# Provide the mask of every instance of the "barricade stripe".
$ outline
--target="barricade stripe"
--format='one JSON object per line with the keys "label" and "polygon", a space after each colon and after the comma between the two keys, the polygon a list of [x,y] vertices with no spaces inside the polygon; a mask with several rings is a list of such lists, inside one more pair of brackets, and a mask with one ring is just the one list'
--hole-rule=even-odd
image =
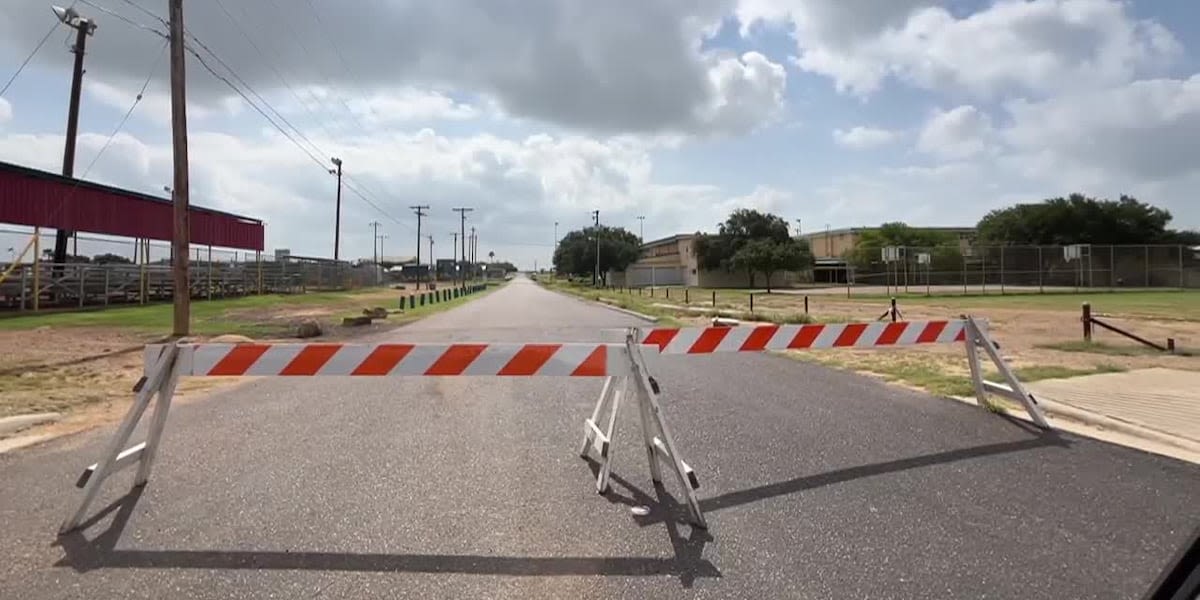
{"label": "barricade stripe", "polygon": [[571,376],[605,376],[608,370],[607,357],[607,346],[601,345],[594,349],[584,361],[575,369],[571,372]]}
{"label": "barricade stripe", "polygon": [[786,348],[791,349],[806,349],[811,347],[815,341],[825,329],[825,325],[805,325],[800,327]]}
{"label": "barricade stripe", "polygon": [[312,344],[304,347],[280,372],[280,376],[313,376],[342,348],[342,344]]}
{"label": "barricade stripe", "polygon": [[667,346],[680,330],[678,329],[654,329],[648,335],[642,343],[648,345],[654,345],[659,347],[660,351],[666,350]]}
{"label": "barricade stripe", "polygon": [[386,376],[414,349],[412,344],[381,344],[373,349],[369,355],[351,372],[352,375],[375,376]]}
{"label": "barricade stripe", "polygon": [[458,375],[462,374],[478,356],[486,350],[487,344],[453,344],[444,351],[425,372],[425,375],[435,376]]}
{"label": "barricade stripe", "polygon": [[957,333],[954,337],[954,341],[958,342],[961,341],[965,341],[965,327],[959,327]]}
{"label": "barricade stripe", "polygon": [[846,325],[833,343],[833,347],[839,347],[854,346],[857,341],[868,325],[861,323],[852,323]]}
{"label": "barricade stripe", "polygon": [[884,330],[875,343],[884,346],[896,344],[907,327],[907,323],[896,322],[886,324]]}
{"label": "barricade stripe", "polygon": [[689,354],[706,353],[711,353],[718,347],[721,342],[732,329],[726,327],[722,328],[708,328],[703,330],[696,342],[692,344],[688,351]]}
{"label": "barricade stripe", "polygon": [[537,373],[555,354],[561,348],[561,344],[531,344],[523,347],[499,370],[498,375],[505,376],[528,376]]}
{"label": "barricade stripe", "polygon": [[265,344],[237,344],[206,373],[213,376],[233,376],[242,375],[265,353],[272,347]]}
{"label": "barricade stripe", "polygon": [[916,343],[922,344],[935,342],[940,334],[947,324],[945,321],[932,321],[927,323],[921,333],[917,338]]}
{"label": "barricade stripe", "polygon": [[964,329],[964,324],[960,321],[956,321],[952,322],[947,322],[945,327],[936,340],[939,343],[951,343],[957,340]]}
{"label": "barricade stripe", "polygon": [[861,348],[869,348],[876,347],[878,339],[884,331],[886,324],[882,322],[865,323],[865,327],[854,343],[852,347]]}
{"label": "barricade stripe", "polygon": [[780,329],[778,325],[754,327],[739,349],[741,351],[757,351],[765,349],[767,345]]}

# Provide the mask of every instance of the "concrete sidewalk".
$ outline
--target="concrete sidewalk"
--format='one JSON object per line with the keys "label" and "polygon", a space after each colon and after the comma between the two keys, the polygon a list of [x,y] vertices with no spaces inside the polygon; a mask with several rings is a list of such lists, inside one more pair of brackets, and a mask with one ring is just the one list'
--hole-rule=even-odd
{"label": "concrete sidewalk", "polygon": [[1026,384],[1034,395],[1055,402],[1161,433],[1189,444],[1200,446],[1200,372],[1161,368],[1151,368],[1119,373],[1100,374],[1066,379],[1052,379]]}

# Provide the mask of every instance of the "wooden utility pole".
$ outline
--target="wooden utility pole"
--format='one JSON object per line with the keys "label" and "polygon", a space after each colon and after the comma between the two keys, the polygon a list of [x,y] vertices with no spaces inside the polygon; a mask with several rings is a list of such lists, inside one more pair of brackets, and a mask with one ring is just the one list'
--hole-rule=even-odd
{"label": "wooden utility pole", "polygon": [[[54,9],[60,21],[76,30],[76,39],[72,51],[75,55],[66,134],[62,172],[65,177],[73,177],[76,149],[82,79],[84,72],[83,67],[87,37],[93,33],[97,26],[89,19],[81,17],[70,8],[59,13],[59,9]],[[56,231],[53,262],[61,264],[66,262],[67,242],[74,232],[60,229]],[[56,267],[56,275],[61,273],[61,267]],[[77,241],[75,255],[77,253]]]}
{"label": "wooden utility pole", "polygon": [[173,182],[173,201],[174,229],[172,243],[174,254],[173,272],[174,306],[173,333],[177,338],[189,335],[190,308],[189,261],[190,228],[189,219],[189,187],[187,135],[185,60],[185,45],[182,0],[169,0],[169,17],[171,69],[170,73],[174,177]]}
{"label": "wooden utility pole", "polygon": [[[460,233],[462,245],[461,250],[463,267],[462,267],[464,280],[464,283],[466,274],[465,265],[467,259],[466,254],[466,244],[465,221],[466,213],[474,210],[473,208],[463,207],[452,208],[454,211],[460,213]],[[456,247],[458,244],[457,239],[456,241]]]}
{"label": "wooden utility pole", "polygon": [[336,166],[336,169],[330,169],[328,173],[336,175],[337,179],[335,218],[335,234],[333,258],[335,262],[339,260],[340,236],[340,212],[342,179],[342,160],[333,156],[330,161]]}
{"label": "wooden utility pole", "polygon": [[[416,205],[408,207],[413,210],[417,216],[417,226],[416,263],[418,267],[421,263],[420,259],[421,239],[421,222],[426,213],[424,211],[430,209],[429,205]],[[418,274],[417,285],[417,289],[419,289],[420,281],[419,275]],[[432,245],[432,237],[430,241]]]}

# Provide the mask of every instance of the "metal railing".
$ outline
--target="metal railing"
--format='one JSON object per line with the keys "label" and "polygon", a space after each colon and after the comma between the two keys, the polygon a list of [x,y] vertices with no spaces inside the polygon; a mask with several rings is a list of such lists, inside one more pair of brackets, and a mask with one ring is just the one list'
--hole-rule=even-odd
{"label": "metal railing", "polygon": [[[36,269],[32,264],[18,264],[0,284],[0,309],[27,310],[157,302],[171,300],[175,291],[171,267],[165,263],[146,264],[40,263]],[[299,293],[359,288],[382,284],[375,268],[369,265],[356,267],[346,263],[323,263],[263,260],[254,262],[191,262],[189,270],[189,293],[192,298],[207,299],[226,298],[258,294]],[[0,263],[0,273],[11,265]]]}

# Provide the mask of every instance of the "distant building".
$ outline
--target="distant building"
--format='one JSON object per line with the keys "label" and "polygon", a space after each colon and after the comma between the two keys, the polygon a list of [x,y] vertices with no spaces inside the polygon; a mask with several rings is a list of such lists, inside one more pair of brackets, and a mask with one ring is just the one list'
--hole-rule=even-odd
{"label": "distant building", "polygon": [[[877,231],[880,227],[852,227],[831,230],[817,231],[801,235],[809,244],[814,257],[814,264],[812,279],[814,283],[845,283],[853,280],[850,266],[845,258],[846,254],[857,246],[864,232]],[[952,234],[957,237],[962,248],[967,249],[973,244],[977,233],[975,227],[955,227],[934,226],[930,227],[912,227],[924,231],[938,231]]]}
{"label": "distant building", "polygon": [[[705,270],[700,268],[694,246],[696,234],[679,234],[644,243],[641,248],[641,258],[622,272],[613,272],[608,275],[610,284],[637,287],[654,286],[723,287],[750,287],[750,276],[743,271]],[[772,286],[786,286],[798,280],[800,276],[796,273],[786,272],[775,274],[772,278]],[[755,285],[765,285],[765,280],[761,274],[756,274]]]}
{"label": "distant building", "polygon": [[[818,231],[804,234],[800,237],[808,241],[815,258],[824,259],[841,258],[858,244],[864,232],[880,230],[878,227],[853,227],[830,230]],[[949,233],[957,236],[962,246],[966,247],[973,243],[976,237],[976,229],[972,227],[936,227],[912,227],[922,231],[936,231]]]}

